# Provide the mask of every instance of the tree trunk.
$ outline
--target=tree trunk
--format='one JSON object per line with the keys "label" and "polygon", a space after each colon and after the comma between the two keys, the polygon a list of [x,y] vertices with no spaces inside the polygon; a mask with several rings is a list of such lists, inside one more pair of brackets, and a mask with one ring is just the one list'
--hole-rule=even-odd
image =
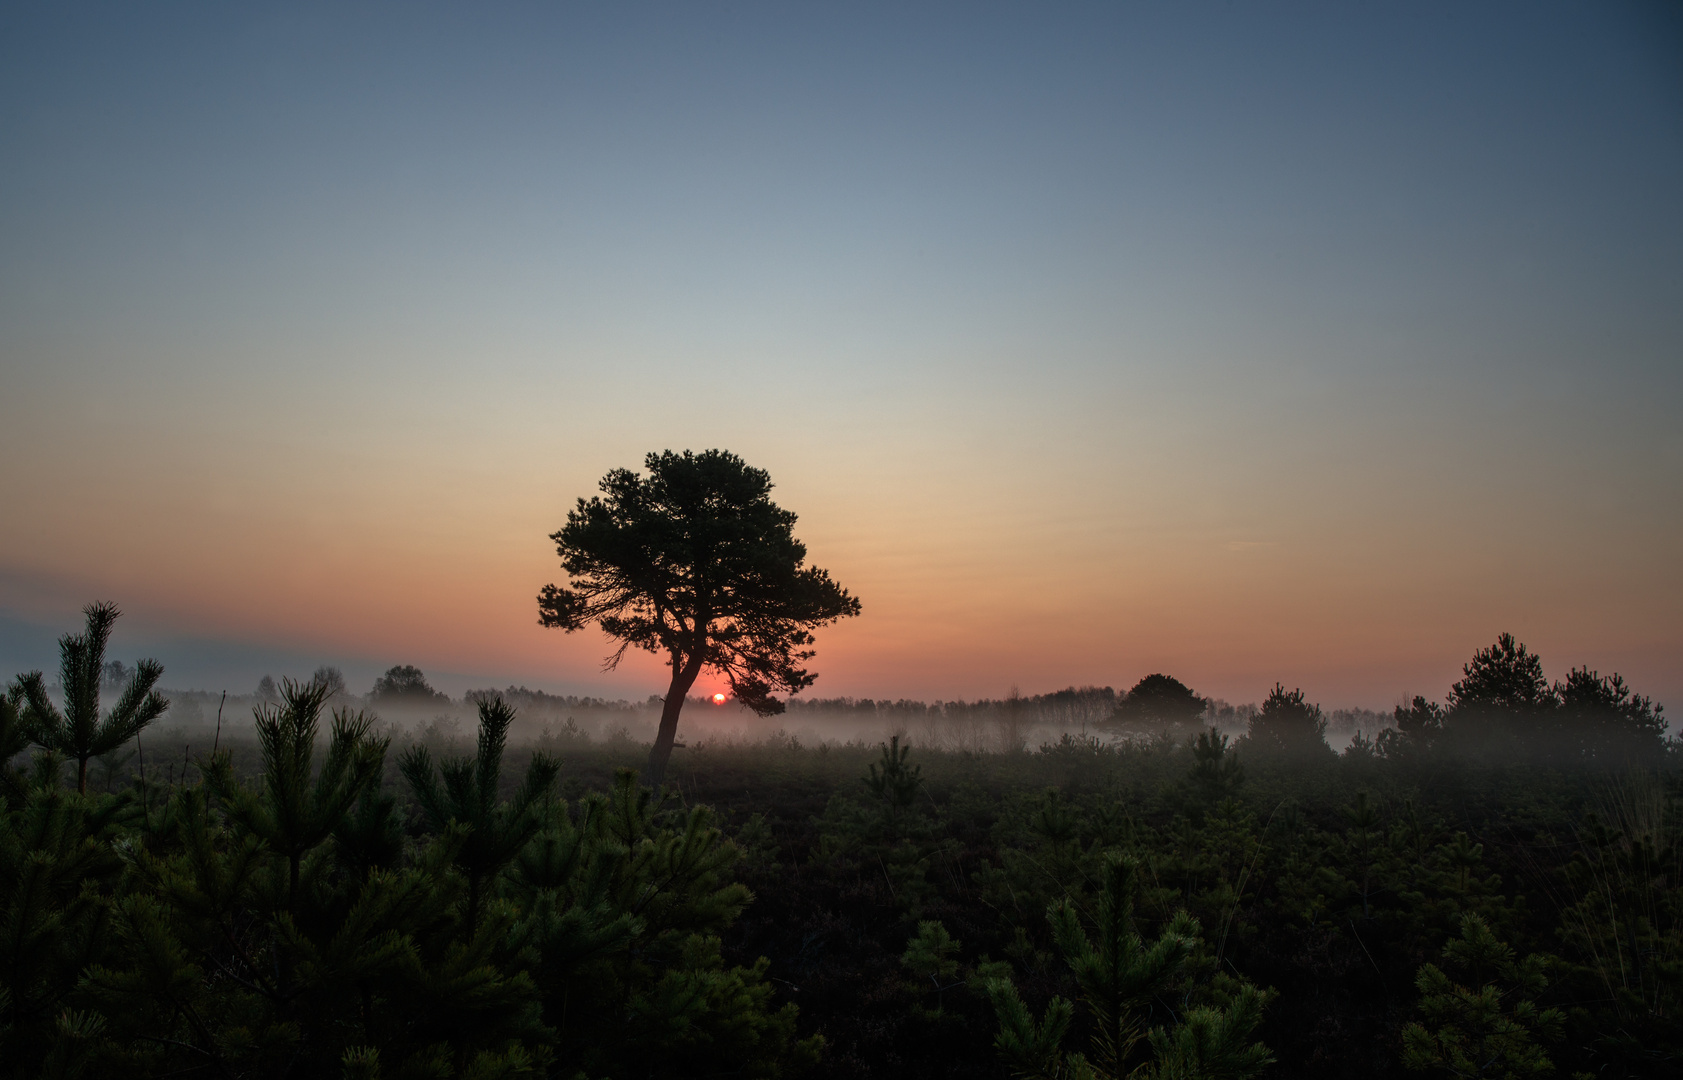
{"label": "tree trunk", "polygon": [[688,693],[698,676],[701,667],[698,649],[697,658],[686,664],[680,665],[680,656],[673,656],[673,677],[664,702],[660,725],[651,751],[647,773],[647,781],[658,794],[674,743],[678,718]]}
{"label": "tree trunk", "polygon": [[78,794],[85,795],[86,791],[87,763],[87,758],[78,758]]}

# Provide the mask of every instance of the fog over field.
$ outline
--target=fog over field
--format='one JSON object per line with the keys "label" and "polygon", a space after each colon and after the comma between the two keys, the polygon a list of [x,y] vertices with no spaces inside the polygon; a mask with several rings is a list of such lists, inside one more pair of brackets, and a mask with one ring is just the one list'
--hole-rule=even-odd
{"label": "fog over field", "polygon": [[[759,717],[734,701],[695,696],[686,703],[679,736],[689,744],[748,744],[796,741],[801,745],[874,744],[896,736],[928,749],[990,753],[1033,751],[1068,736],[1115,741],[1189,737],[1191,728],[1117,723],[1117,691],[1110,687],[1070,687],[1052,693],[970,701],[881,701],[847,698],[792,698],[782,715]],[[400,741],[429,741],[469,751],[480,701],[500,697],[518,710],[510,740],[518,744],[561,749],[578,742],[651,742],[663,703],[657,694],[640,701],[552,694],[513,686],[470,690],[458,699],[434,690],[432,696],[337,693],[329,700],[334,708],[367,712]],[[250,737],[254,711],[278,700],[279,681],[271,689],[230,695],[200,690],[165,690],[172,706],[158,727],[168,740],[206,746],[216,737],[218,712],[224,737]],[[1359,732],[1371,740],[1392,723],[1390,714],[1362,708],[1327,709],[1326,741],[1342,751]],[[1232,704],[1214,699],[1202,714],[1202,722],[1232,736],[1243,734],[1259,703]]]}

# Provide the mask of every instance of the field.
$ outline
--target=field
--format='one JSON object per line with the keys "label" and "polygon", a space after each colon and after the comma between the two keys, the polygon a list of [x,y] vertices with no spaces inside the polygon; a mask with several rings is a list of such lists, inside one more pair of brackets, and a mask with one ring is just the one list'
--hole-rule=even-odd
{"label": "field", "polygon": [[[633,707],[593,715],[594,739],[575,724],[522,722],[502,759],[480,835],[513,829],[509,851],[477,855],[416,797],[415,747],[437,762],[475,754],[472,726],[445,718],[387,726],[380,787],[390,801],[383,855],[367,797],[299,848],[288,898],[283,863],[236,865],[240,837],[262,829],[258,794],[282,784],[246,725],[172,727],[146,738],[146,782],[133,758],[95,769],[87,803],[56,793],[59,819],[83,805],[81,830],[149,853],[88,864],[61,888],[61,933],[96,880],[108,923],[85,934],[111,974],[60,973],[38,1016],[101,1015],[99,1036],[82,1040],[90,1066],[265,1076],[264,1039],[302,1061],[354,1063],[370,1052],[394,1075],[726,1075],[1001,1077],[1151,1066],[1153,1075],[1244,1075],[1217,1067],[1171,1074],[1150,1029],[1167,1041],[1192,1018],[1231,1015],[1252,986],[1263,1012],[1240,1049],[1264,1045],[1274,1076],[1369,1076],[1448,1075],[1469,1060],[1491,1075],[1674,1076],[1683,1046],[1683,855],[1676,748],[1621,766],[1506,762],[1447,750],[1377,753],[1368,739],[1303,758],[1271,757],[1247,742],[1163,732],[1149,738],[1041,724],[1001,729],[997,714],[973,724],[975,749],[926,749],[911,729],[814,744],[779,730],[756,737],[699,729],[673,757],[664,802],[640,802],[626,772],[644,763]],[[1105,912],[1126,887],[1133,915],[1110,945],[1153,947],[1169,930],[1188,946],[1175,971],[1128,1008],[1136,1041],[1106,1059],[1101,1003],[1078,977],[1048,910],[1062,902],[1102,951]],[[390,913],[382,932],[411,942],[419,967],[403,977],[369,959],[324,960],[343,940],[351,910],[382,873],[443,898],[428,918]],[[1010,1000],[1022,1002],[1033,1035],[1056,997],[1073,1004],[1068,1030],[1033,1063],[996,1045]],[[438,984],[454,949],[472,951],[498,989],[478,1006],[456,1002]],[[136,892],[156,896],[159,934],[170,928],[175,969],[149,973]],[[135,1027],[135,999],[150,978],[172,987],[176,1005],[144,1011],[151,1031],[175,1030],[164,1044]],[[403,1016],[433,1010],[482,1018],[458,1037],[415,1032]],[[516,827],[534,759],[555,764],[523,834]],[[68,1052],[62,1022],[21,1040],[45,1059]],[[29,843],[29,812],[49,805],[39,793],[16,804],[10,834]],[[204,898],[238,875],[217,916]],[[220,774],[208,765],[206,734],[223,754]],[[273,986],[240,965],[276,967]],[[225,992],[248,983],[237,1009]]]}
{"label": "field", "polygon": [[[1032,1009],[1077,992],[1051,938],[1046,906],[1065,896],[1090,905],[1108,851],[1139,857],[1144,881],[1137,910],[1142,928],[1159,929],[1183,906],[1199,920],[1215,964],[1275,992],[1259,1033],[1286,1076],[1403,1076],[1401,1029],[1419,1017],[1416,973],[1458,935],[1464,914],[1477,914],[1519,955],[1550,954],[1550,986],[1535,999],[1567,1014],[1560,1041],[1548,1047],[1561,1075],[1662,1075],[1677,1065],[1683,902],[1675,767],[1611,772],[1439,762],[1404,764],[1350,755],[1315,767],[1246,768],[1242,781],[1216,794],[1199,784],[1190,750],[1173,742],[1122,749],[1069,737],[1026,754],[912,753],[924,779],[917,799],[897,821],[864,782],[877,748],[746,745],[694,748],[679,758],[678,800],[715,806],[746,853],[740,877],[757,897],[726,941],[739,963],[766,956],[783,995],[801,1007],[802,1029],[823,1032],[828,1047],[819,1075],[1000,1076],[993,1008],[965,982],[989,959],[1008,962]],[[958,943],[957,970],[930,978],[902,960],[922,921],[938,921]],[[599,787],[622,757],[586,749],[571,756],[565,783]]]}

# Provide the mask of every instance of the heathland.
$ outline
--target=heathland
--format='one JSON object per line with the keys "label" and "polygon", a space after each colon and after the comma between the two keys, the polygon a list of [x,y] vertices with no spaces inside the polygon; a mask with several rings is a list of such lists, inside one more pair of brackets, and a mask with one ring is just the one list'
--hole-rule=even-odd
{"label": "heathland", "polygon": [[[1,1074],[24,1076],[1151,1076],[1664,1076],[1683,1062],[1683,771],[1659,709],[1615,678],[1581,670],[1547,683],[1533,654],[1506,637],[1473,658],[1442,704],[1418,698],[1388,714],[1324,714],[1301,693],[1280,686],[1256,707],[1213,704],[1164,675],[1120,693],[1093,688],[976,704],[825,701],[766,720],[694,702],[660,792],[637,782],[658,703],[615,703],[504,689],[450,701],[404,667],[358,698],[330,670],[238,700],[153,690],[158,675],[68,656],[57,687],[23,677],[4,699],[5,808],[0,829]],[[157,693],[168,708],[112,746]]]}

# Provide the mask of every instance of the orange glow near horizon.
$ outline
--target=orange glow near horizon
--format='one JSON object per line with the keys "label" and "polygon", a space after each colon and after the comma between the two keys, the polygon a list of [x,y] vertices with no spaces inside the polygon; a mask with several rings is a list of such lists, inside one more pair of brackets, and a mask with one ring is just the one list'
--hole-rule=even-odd
{"label": "orange glow near horizon", "polygon": [[[1365,485],[1335,456],[1271,478],[1239,452],[1256,427],[1171,456],[1142,436],[1121,469],[1082,461],[1078,448],[1047,444],[1015,460],[991,451],[961,472],[909,427],[892,438],[834,430],[682,430],[671,445],[726,445],[773,475],[778,503],[795,511],[810,558],[863,600],[863,616],[819,630],[812,697],[970,699],[1088,684],[1123,686],[1159,670],[1228,701],[1259,700],[1275,680],[1302,686],[1324,704],[1386,707],[1410,692],[1440,698],[1470,653],[1509,629],[1542,655],[1552,678],[1579,664],[1622,673],[1644,694],[1683,694],[1683,633],[1671,615],[1683,578],[1659,527],[1625,530],[1629,517],[1571,515],[1574,487],[1517,486],[1510,498],[1486,498],[1476,477],[1435,483],[1436,517],[1415,512],[1450,461],[1394,441],[1376,474],[1394,482]],[[265,643],[333,662],[412,663],[480,685],[518,683],[636,700],[665,690],[668,673],[658,657],[633,651],[614,673],[600,668],[612,645],[595,630],[566,635],[536,626],[535,595],[543,583],[565,580],[546,536],[609,467],[639,463],[637,444],[593,448],[589,431],[564,443],[507,447],[503,461],[567,460],[562,469],[500,468],[475,439],[419,448],[402,474],[351,446],[299,447],[287,471],[230,429],[223,473],[202,461],[182,479],[148,482],[146,460],[186,460],[186,447],[117,422],[80,456],[68,448],[52,471],[16,470],[5,479],[12,504],[34,508],[0,522],[11,611],[69,630],[82,603],[111,597],[126,610],[125,633]],[[47,422],[22,416],[10,435],[51,445]],[[122,459],[117,445],[149,445],[148,454]],[[905,460],[932,463],[908,474]]]}
{"label": "orange glow near horizon", "polygon": [[[1329,706],[1387,707],[1410,692],[1440,699],[1469,655],[1509,629],[1542,655],[1551,679],[1575,664],[1623,673],[1638,690],[1665,701],[1679,683],[1675,660],[1683,643],[1667,612],[1677,575],[1641,537],[1621,539],[1628,556],[1587,577],[1576,568],[1591,532],[1544,528],[1537,513],[1500,526],[1489,511],[1421,528],[1408,509],[1386,510],[1387,493],[1346,493],[1342,514],[1290,499],[1284,518],[1256,508],[1203,509],[1196,489],[1175,494],[1140,473],[1091,483],[1109,498],[1089,506],[1078,483],[1063,492],[996,472],[985,486],[939,475],[893,481],[856,455],[850,474],[764,436],[739,452],[782,482],[773,497],[802,515],[797,530],[813,561],[863,599],[863,616],[817,631],[816,683],[804,697],[971,699],[1089,684],[1123,687],[1156,670],[1175,675],[1205,695],[1253,702],[1278,679]],[[615,459],[599,452],[558,478],[478,476],[441,485],[461,492],[451,514],[437,514],[427,493],[451,467],[437,459],[404,486],[388,485],[379,503],[339,501],[334,512],[289,488],[229,497],[211,514],[185,496],[160,515],[146,493],[91,467],[80,479],[102,494],[95,506],[129,526],[117,537],[97,525],[73,503],[53,514],[7,518],[8,549],[32,564],[30,594],[12,593],[13,608],[58,630],[73,629],[81,603],[111,597],[124,606],[116,648],[128,634],[266,643],[332,663],[415,663],[450,687],[516,684],[634,700],[665,690],[669,673],[658,656],[629,652],[615,672],[601,670],[612,644],[595,630],[568,635],[536,626],[535,596],[542,583],[565,580],[544,537]],[[1537,530],[1521,559],[1510,551],[1513,528]],[[54,493],[40,489],[20,504],[54,506]]]}

